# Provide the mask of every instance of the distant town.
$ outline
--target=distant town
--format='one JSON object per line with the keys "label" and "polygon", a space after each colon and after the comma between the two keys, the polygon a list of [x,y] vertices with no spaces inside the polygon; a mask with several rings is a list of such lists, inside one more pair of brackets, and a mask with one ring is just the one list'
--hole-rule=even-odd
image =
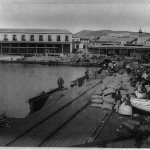
{"label": "distant town", "polygon": [[0,61],[10,61],[23,60],[33,62],[39,62],[60,61],[60,60],[55,58],[57,57],[52,58],[52,56],[57,56],[61,57],[61,62],[63,61],[65,62],[72,61],[65,57],[70,57],[74,54],[89,56],[93,56],[98,57],[102,55],[121,55],[138,58],[142,55],[149,54],[150,48],[150,33],[143,32],[141,28],[136,32],[122,31],[102,30],[98,31],[94,31],[84,30],[73,35],[70,31],[62,29],[0,29]]}

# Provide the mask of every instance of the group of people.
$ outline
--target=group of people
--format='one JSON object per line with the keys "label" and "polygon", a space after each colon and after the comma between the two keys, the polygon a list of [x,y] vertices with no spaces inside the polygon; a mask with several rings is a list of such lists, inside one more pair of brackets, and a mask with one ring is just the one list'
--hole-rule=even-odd
{"label": "group of people", "polygon": [[[64,87],[64,80],[61,75],[60,77],[59,75],[57,82],[59,90],[62,91]],[[85,85],[89,84],[88,83],[89,77],[89,72],[88,68],[85,72],[84,81]],[[96,79],[96,74],[95,77]]]}
{"label": "group of people", "polygon": [[131,106],[130,97],[129,93],[128,95],[127,93],[125,97],[122,96],[120,91],[117,91],[116,96],[115,94],[115,99],[114,104],[115,104],[114,108],[116,111],[117,113],[118,111],[120,106],[124,101],[125,103],[125,105]]}

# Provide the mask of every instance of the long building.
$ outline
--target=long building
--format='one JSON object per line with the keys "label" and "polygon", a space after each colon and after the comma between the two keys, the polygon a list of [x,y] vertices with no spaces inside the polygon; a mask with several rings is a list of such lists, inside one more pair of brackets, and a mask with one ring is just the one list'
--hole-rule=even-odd
{"label": "long building", "polygon": [[72,53],[72,34],[70,31],[61,29],[0,29],[0,53],[3,54],[12,54],[20,55],[33,54],[31,55],[50,53]]}
{"label": "long building", "polygon": [[149,55],[150,53],[150,47],[145,47],[141,45],[126,45],[122,46],[110,45],[89,45],[88,48],[89,53],[92,54],[99,54],[97,55],[102,54],[110,55],[113,54],[123,54],[129,56],[131,56],[136,53],[137,54],[144,54]]}

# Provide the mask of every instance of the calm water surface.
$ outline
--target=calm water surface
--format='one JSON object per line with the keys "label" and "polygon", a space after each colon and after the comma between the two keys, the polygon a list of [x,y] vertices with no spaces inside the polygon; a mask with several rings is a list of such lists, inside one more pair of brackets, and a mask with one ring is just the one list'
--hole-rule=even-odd
{"label": "calm water surface", "polygon": [[86,69],[87,68],[81,67],[76,67],[56,66],[51,66],[33,65],[13,64],[0,64],[0,112],[5,111],[7,111],[7,115],[11,117],[21,118],[27,116],[30,110],[29,111],[28,99],[38,95],[39,94],[43,91],[47,92],[48,91],[53,88],[57,88],[57,80],[59,75],[60,75],[64,78],[65,82],[65,86],[68,87],[70,86],[70,81],[71,81],[79,77],[83,76]]}

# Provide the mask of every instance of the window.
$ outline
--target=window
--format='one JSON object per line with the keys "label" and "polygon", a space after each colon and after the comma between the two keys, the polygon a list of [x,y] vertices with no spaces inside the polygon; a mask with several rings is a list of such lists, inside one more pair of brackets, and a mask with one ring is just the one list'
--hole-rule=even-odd
{"label": "window", "polygon": [[52,41],[52,39],[51,35],[48,35],[48,41]]}
{"label": "window", "polygon": [[8,39],[7,35],[5,33],[4,37],[4,41],[7,41]]}
{"label": "window", "polygon": [[76,45],[76,49],[79,49],[79,45]]}
{"label": "window", "polygon": [[17,40],[16,35],[13,35],[13,41],[16,41]]}
{"label": "window", "polygon": [[22,35],[22,41],[26,41],[25,35]]}
{"label": "window", "polygon": [[39,35],[39,41],[43,41],[43,35]]}
{"label": "window", "polygon": [[60,35],[57,35],[57,41],[60,41]]}
{"label": "window", "polygon": [[30,41],[34,41],[34,35],[30,35]]}
{"label": "window", "polygon": [[65,39],[65,41],[69,41],[69,38],[66,34]]}

